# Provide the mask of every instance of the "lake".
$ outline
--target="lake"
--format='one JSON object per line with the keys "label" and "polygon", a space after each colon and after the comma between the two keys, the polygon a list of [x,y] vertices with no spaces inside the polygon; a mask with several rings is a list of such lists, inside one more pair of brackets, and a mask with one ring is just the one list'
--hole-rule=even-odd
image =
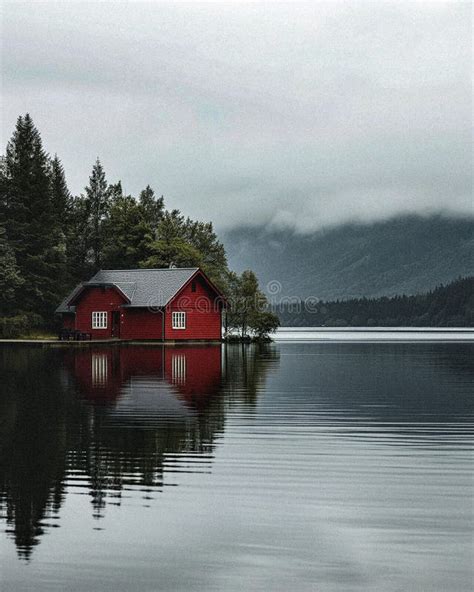
{"label": "lake", "polygon": [[135,346],[31,347],[18,345],[0,346],[0,589],[7,591],[247,591],[471,591],[473,582],[473,404],[474,344],[467,341],[394,341],[293,339],[279,335],[279,341],[263,346]]}

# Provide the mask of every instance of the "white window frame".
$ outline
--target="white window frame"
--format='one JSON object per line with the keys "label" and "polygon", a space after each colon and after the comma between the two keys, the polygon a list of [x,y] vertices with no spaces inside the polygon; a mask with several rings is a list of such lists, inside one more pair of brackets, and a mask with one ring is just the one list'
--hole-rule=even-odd
{"label": "white window frame", "polygon": [[186,313],[181,311],[176,311],[178,312],[172,312],[172,329],[181,330],[187,329],[186,328]]}
{"label": "white window frame", "polygon": [[105,311],[93,311],[92,314],[92,329],[96,329],[98,330],[103,329],[107,329],[108,321],[108,313]]}

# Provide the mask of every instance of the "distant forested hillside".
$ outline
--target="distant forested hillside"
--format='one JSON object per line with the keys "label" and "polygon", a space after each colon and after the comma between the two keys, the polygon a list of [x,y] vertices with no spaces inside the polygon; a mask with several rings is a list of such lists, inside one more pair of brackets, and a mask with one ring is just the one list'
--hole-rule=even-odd
{"label": "distant forested hillside", "polygon": [[331,302],[296,301],[273,307],[278,315],[282,326],[409,326],[470,327],[474,326],[474,277],[463,278],[424,294],[413,296],[396,296],[391,298],[385,297],[374,299],[365,298]]}
{"label": "distant forested hillside", "polygon": [[468,219],[451,218],[437,215],[428,217],[407,216],[367,225],[357,224],[346,225],[308,235],[303,235],[288,231],[268,231],[264,229],[235,229],[223,235],[227,249],[228,260],[233,269],[240,270],[250,268],[255,270],[264,286],[273,280],[281,283],[281,295],[302,298],[310,296],[325,300],[388,296],[422,293],[461,277],[474,275],[474,218]]}

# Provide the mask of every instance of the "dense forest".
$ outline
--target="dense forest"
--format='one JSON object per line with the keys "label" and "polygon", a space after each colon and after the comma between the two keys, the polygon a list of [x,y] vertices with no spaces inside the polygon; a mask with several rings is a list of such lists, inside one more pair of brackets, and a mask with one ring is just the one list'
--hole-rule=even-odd
{"label": "dense forest", "polygon": [[[54,311],[58,304],[77,283],[88,279],[101,268],[113,269],[200,266],[226,295],[231,306],[228,316],[228,328],[242,336],[252,335],[263,337],[278,327],[278,316],[285,326],[473,326],[473,278],[469,276],[421,295],[372,298],[355,298],[322,302],[307,308],[305,301],[296,299],[271,311],[254,272],[247,270],[239,274],[230,270],[225,248],[214,231],[212,223],[193,220],[176,210],[167,210],[163,196],[158,196],[148,184],[136,197],[124,193],[120,181],[109,183],[99,158],[93,165],[88,183],[82,194],[74,196],[69,191],[63,166],[57,154],[51,157],[43,147],[41,137],[30,116],[18,117],[15,129],[0,163],[0,337],[27,335],[34,331],[53,331],[56,326]],[[465,243],[469,243],[470,232],[467,227]],[[279,261],[278,253],[273,252],[275,262]]]}
{"label": "dense forest", "polygon": [[137,197],[123,193],[121,182],[109,183],[99,158],[93,165],[88,184],[81,195],[73,196],[68,189],[64,168],[58,156],[51,157],[43,147],[41,137],[30,115],[19,116],[0,166],[0,337],[23,335],[38,329],[54,330],[55,325],[54,310],[67,293],[78,283],[88,279],[101,268],[114,269],[200,266],[224,292],[231,303],[227,326],[241,335],[264,336],[275,329],[279,319],[265,309],[266,299],[253,272],[248,269],[239,275],[229,269],[224,246],[215,233],[212,223],[192,220],[179,211],[166,209],[163,196],[158,196],[148,184]]}
{"label": "dense forest", "polygon": [[286,302],[278,306],[274,306],[274,310],[278,315],[283,326],[350,326],[354,327],[375,326],[409,326],[470,327],[474,326],[474,276],[459,279],[445,286],[441,286],[427,293],[417,295],[374,298],[363,298],[340,301],[319,302],[295,300]]}

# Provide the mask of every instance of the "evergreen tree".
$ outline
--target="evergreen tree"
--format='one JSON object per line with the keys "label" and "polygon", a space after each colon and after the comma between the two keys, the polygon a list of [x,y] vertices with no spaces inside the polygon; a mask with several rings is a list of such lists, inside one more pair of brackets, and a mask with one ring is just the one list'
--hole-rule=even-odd
{"label": "evergreen tree", "polygon": [[139,199],[139,203],[146,221],[150,226],[155,233],[156,229],[164,214],[164,197],[156,198],[153,190],[148,184],[145,189],[140,192]]}
{"label": "evergreen tree", "polygon": [[201,254],[200,261],[200,266],[205,272],[220,289],[225,289],[225,284],[228,271],[228,265],[224,246],[218,239],[211,222],[204,222],[194,221],[188,218],[184,225],[184,238]]}
{"label": "evergreen tree", "polygon": [[185,230],[185,223],[183,218],[178,210],[165,211],[162,219],[158,225],[156,231],[157,239],[151,246],[151,256],[142,262],[142,267],[154,268],[167,267],[174,265],[178,267],[192,267],[201,265],[202,256],[201,252],[186,239]]}
{"label": "evergreen tree", "polygon": [[2,176],[2,216],[9,241],[14,251],[19,269],[25,281],[23,289],[23,306],[28,310],[34,311],[49,317],[57,300],[60,289],[58,282],[64,268],[65,256],[58,229],[51,193],[49,160],[42,146],[41,137],[30,116],[27,114],[18,118],[15,131],[7,147]]}
{"label": "evergreen tree", "polygon": [[107,224],[106,238],[103,251],[103,266],[107,268],[122,269],[138,267],[140,261],[146,260],[150,256],[153,236],[150,224],[146,221],[141,207],[131,195],[123,195],[117,191],[113,191],[114,196],[111,202]]}
{"label": "evergreen tree", "polygon": [[[89,180],[89,186],[85,188],[85,203],[87,215],[87,241],[90,263],[93,271],[97,271],[102,266],[103,250],[105,239],[105,227],[109,213],[110,198],[111,192],[108,188],[105,173],[98,157],[92,170]],[[116,192],[119,187],[115,187]]]}
{"label": "evergreen tree", "polygon": [[57,251],[61,259],[57,279],[58,283],[64,283],[69,284],[73,281],[70,271],[70,257],[69,252],[75,239],[71,232],[72,197],[67,186],[63,165],[56,153],[54,157],[50,162],[50,187],[52,207],[54,212],[54,216],[55,226],[50,229],[51,234],[54,234]]}
{"label": "evergreen tree", "polygon": [[331,302],[321,302],[317,312],[310,311],[303,308],[302,312],[292,312],[287,305],[280,308],[279,315],[282,322],[285,326],[397,326],[434,326],[464,326],[469,327],[474,325],[474,277],[468,277],[457,280],[446,286],[441,286],[425,294],[395,296],[391,298],[385,297],[369,299],[365,298]]}
{"label": "evergreen tree", "polygon": [[24,283],[21,277],[19,268],[18,268],[13,250],[7,240],[5,230],[0,225],[0,316],[16,313],[17,303],[17,291]]}
{"label": "evergreen tree", "polygon": [[178,210],[162,212],[155,234],[156,239],[151,246],[152,255],[142,262],[142,267],[167,267],[172,264],[178,267],[188,267],[199,266],[221,289],[225,289],[228,271],[227,261],[224,247],[213,230],[212,223],[194,221],[189,218],[185,219]]}
{"label": "evergreen tree", "polygon": [[52,204],[58,223],[63,226],[63,230],[69,216],[72,204],[72,198],[67,185],[63,166],[56,153],[54,157],[51,161],[50,168],[51,196]]}
{"label": "evergreen tree", "polygon": [[69,276],[70,280],[67,287],[64,288],[63,293],[65,293],[79,282],[88,279],[93,271],[90,258],[90,244],[88,232],[89,228],[89,214],[85,196],[79,196],[72,199],[68,223],[67,252],[67,259]]}

